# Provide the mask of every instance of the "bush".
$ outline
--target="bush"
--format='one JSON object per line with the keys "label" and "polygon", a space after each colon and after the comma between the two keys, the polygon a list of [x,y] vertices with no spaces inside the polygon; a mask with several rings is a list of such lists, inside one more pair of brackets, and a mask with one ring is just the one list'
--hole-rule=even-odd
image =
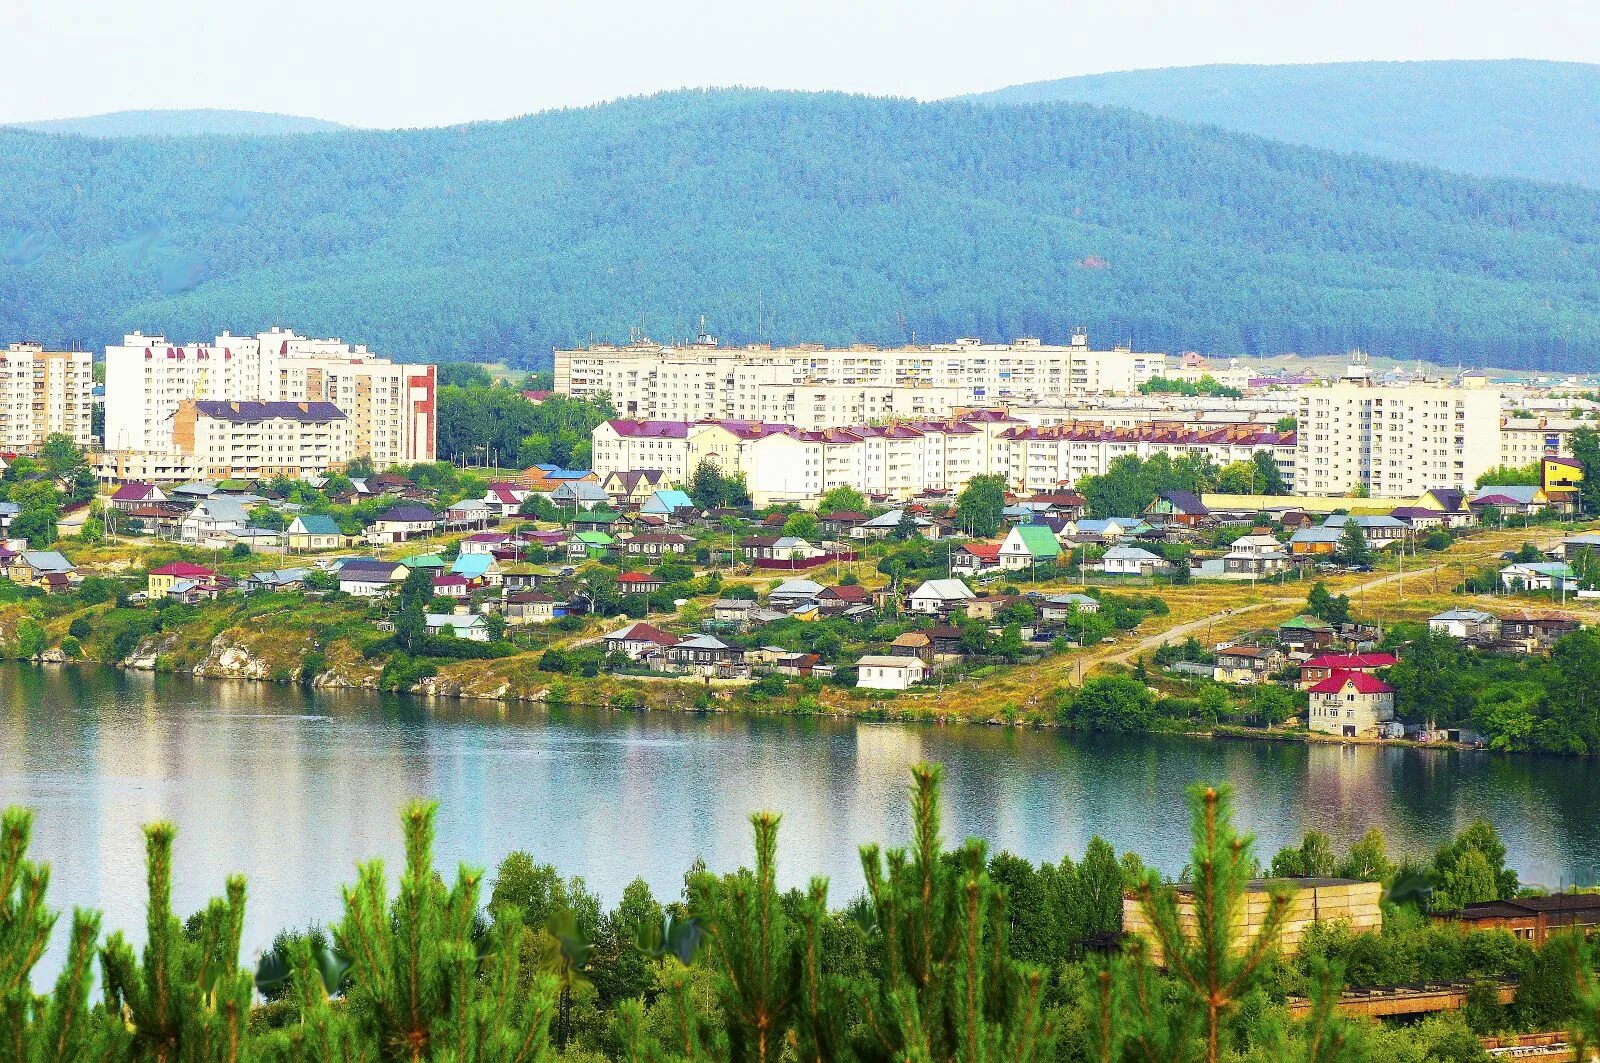
{"label": "bush", "polygon": [[71,621],[69,625],[68,632],[69,636],[76,639],[82,639],[88,637],[91,633],[92,629],[88,620],[83,617],[78,617]]}
{"label": "bush", "polygon": [[82,655],[81,646],[78,639],[70,635],[68,635],[61,640],[60,648],[67,659],[77,659]]}

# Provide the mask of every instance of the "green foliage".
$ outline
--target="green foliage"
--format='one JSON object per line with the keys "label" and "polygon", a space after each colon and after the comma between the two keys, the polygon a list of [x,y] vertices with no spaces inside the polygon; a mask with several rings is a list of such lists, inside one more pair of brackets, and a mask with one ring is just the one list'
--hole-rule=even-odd
{"label": "green foliage", "polygon": [[616,412],[606,403],[553,395],[537,405],[523,398],[519,391],[503,385],[490,385],[476,380],[460,385],[441,382],[438,391],[437,451],[444,458],[509,467],[522,467],[549,462],[568,468],[589,468],[591,430]]}
{"label": "green foliage", "polygon": [[1058,695],[1057,719],[1065,725],[1080,730],[1108,732],[1126,732],[1147,730],[1153,718],[1155,705],[1154,697],[1144,683],[1129,675],[1093,676],[1079,689],[1064,688]]}
{"label": "green foliage", "polygon": [[860,491],[848,485],[841,485],[832,489],[823,496],[818,505],[818,513],[826,514],[838,512],[863,512],[866,507],[866,500]]}
{"label": "green foliage", "polygon": [[972,477],[956,501],[956,526],[965,534],[978,538],[991,538],[1000,531],[1005,503],[1005,479],[998,475],[978,475]]}
{"label": "green foliage", "polygon": [[1370,565],[1375,557],[1359,524],[1351,517],[1345,521],[1335,555],[1338,561],[1348,566]]}
{"label": "green foliage", "polygon": [[1318,581],[1309,592],[1307,602],[1307,612],[1325,622],[1337,626],[1350,622],[1350,603],[1347,596],[1333,596],[1322,581]]}
{"label": "green foliage", "polygon": [[1517,467],[1498,466],[1479,475],[1475,481],[1477,487],[1494,486],[1537,485],[1541,483],[1542,467],[1538,461],[1525,466]]}
{"label": "green foliage", "polygon": [[1186,396],[1211,396],[1227,398],[1240,398],[1244,395],[1240,389],[1223,385],[1207,373],[1196,381],[1175,379],[1163,377],[1154,377],[1144,383],[1140,384],[1138,389],[1141,394],[1174,394]]}
{"label": "green foliage", "polygon": [[702,508],[724,508],[748,506],[750,501],[742,474],[725,475],[717,463],[706,458],[698,464],[692,476],[687,492],[696,506]]}
{"label": "green foliage", "polygon": [[1162,452],[1146,460],[1127,454],[1112,461],[1105,474],[1083,478],[1077,489],[1085,499],[1091,516],[1100,518],[1136,516],[1144,511],[1161,491],[1180,490],[1202,493],[1216,488],[1218,471],[1206,458],[1186,454],[1175,459]]}
{"label": "green foliage", "polygon": [[1600,514],[1600,432],[1586,426],[1573,430],[1569,443],[1573,458],[1579,462],[1583,475],[1579,488],[1581,510],[1588,515]]}

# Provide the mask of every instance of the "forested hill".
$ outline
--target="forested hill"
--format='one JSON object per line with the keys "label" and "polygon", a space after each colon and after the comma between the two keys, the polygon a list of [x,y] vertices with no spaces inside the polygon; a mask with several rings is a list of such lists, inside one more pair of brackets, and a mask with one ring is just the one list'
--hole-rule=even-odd
{"label": "forested hill", "polygon": [[103,140],[0,131],[0,337],[98,345],[135,327],[193,339],[281,323],[411,357],[547,359],[550,345],[625,334],[642,320],[653,336],[686,335],[700,313],[724,339],[851,341],[1064,335],[1081,322],[1098,342],[1219,353],[1365,350],[1463,364],[1596,366],[1600,342],[1600,193],[1475,179],[1371,159],[1330,154],[1118,111],[1062,104],[1015,108],[753,91],[678,92],[495,123],[403,132],[349,131],[306,137]]}
{"label": "forested hill", "polygon": [[227,135],[279,135],[295,133],[324,132],[347,128],[337,123],[315,118],[263,112],[209,109],[175,109],[171,110],[134,110],[79,117],[11,123],[16,128],[49,133],[101,137]]}
{"label": "forested hill", "polygon": [[1128,71],[1017,85],[966,99],[992,103],[1023,104],[1066,101],[1125,107],[1178,120],[1203,123],[1315,147],[1362,152],[1478,175],[1514,177],[1600,187],[1600,65],[1524,60],[1374,62],[1272,66],[1221,65]]}

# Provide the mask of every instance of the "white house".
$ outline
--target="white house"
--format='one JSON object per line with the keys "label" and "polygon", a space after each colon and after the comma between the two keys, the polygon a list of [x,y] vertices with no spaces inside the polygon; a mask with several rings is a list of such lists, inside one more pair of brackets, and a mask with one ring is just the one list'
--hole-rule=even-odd
{"label": "white house", "polygon": [[409,574],[409,570],[404,564],[368,558],[358,558],[347,561],[339,567],[337,575],[340,591],[357,597],[374,597],[386,595],[397,589]]}
{"label": "white house", "polygon": [[857,687],[888,690],[905,690],[923,679],[926,673],[925,665],[920,658],[879,655],[868,655],[861,658],[858,663]]}
{"label": "white house", "polygon": [[1058,621],[1066,619],[1075,612],[1082,614],[1092,614],[1098,612],[1100,605],[1098,600],[1086,594],[1073,592],[1062,594],[1052,595],[1044,599],[1039,608],[1040,619],[1047,621]]}
{"label": "white house", "polygon": [[951,578],[927,580],[907,597],[907,607],[912,612],[933,615],[947,615],[952,611],[977,597],[962,580]]}
{"label": "white house", "polygon": [[1014,570],[1057,561],[1061,553],[1060,545],[1051,529],[1045,525],[1019,524],[1010,528],[998,551],[999,566],[1003,570]]}
{"label": "white house", "polygon": [[1459,639],[1496,638],[1499,631],[1499,620],[1493,614],[1479,610],[1467,609],[1452,609],[1430,617],[1428,623],[1431,632],[1450,636]]}
{"label": "white house", "polygon": [[441,636],[448,632],[455,637],[472,641],[485,642],[490,640],[489,631],[483,616],[475,614],[427,614],[425,618],[428,635]]}
{"label": "white house", "polygon": [[394,544],[413,538],[430,535],[438,530],[440,522],[438,516],[426,506],[407,504],[393,507],[378,516],[367,532],[368,541],[377,544]]}
{"label": "white house", "polygon": [[250,517],[243,505],[235,499],[221,496],[214,496],[199,502],[180,524],[180,538],[189,542],[203,542],[216,538],[220,538],[247,525]]}
{"label": "white house", "polygon": [[1236,539],[1230,546],[1229,552],[1223,556],[1223,571],[1230,574],[1249,575],[1268,575],[1285,570],[1291,563],[1290,555],[1273,535],[1252,533]]}
{"label": "white house", "polygon": [[1116,546],[1107,550],[1101,559],[1101,570],[1106,575],[1149,575],[1166,571],[1169,565],[1163,558],[1147,550],[1138,547],[1124,546]]}
{"label": "white house", "polygon": [[1500,570],[1500,581],[1502,588],[1509,591],[1522,590],[1535,591],[1546,590],[1577,589],[1578,578],[1574,570],[1564,562],[1539,562],[1535,563],[1513,563]]}
{"label": "white house", "polygon": [[521,506],[531,494],[528,489],[517,484],[506,482],[495,482],[487,485],[484,497],[480,500],[485,511],[499,517],[509,517],[517,515]]}

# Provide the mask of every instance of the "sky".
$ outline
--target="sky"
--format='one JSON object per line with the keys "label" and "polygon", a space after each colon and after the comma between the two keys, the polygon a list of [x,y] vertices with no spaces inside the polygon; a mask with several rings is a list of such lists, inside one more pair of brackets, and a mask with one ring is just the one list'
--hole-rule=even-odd
{"label": "sky", "polygon": [[290,113],[373,127],[419,126],[498,118],[687,86],[755,86],[935,98],[1076,74],[1221,62],[1288,63],[1374,59],[1536,58],[1600,63],[1600,5],[1588,0],[1342,0],[1336,3],[1245,0],[988,0],[684,0],[523,0],[276,0],[254,3],[206,0],[0,0],[0,41],[6,42],[6,73],[0,80],[0,122],[68,117],[131,109],[205,107]]}

